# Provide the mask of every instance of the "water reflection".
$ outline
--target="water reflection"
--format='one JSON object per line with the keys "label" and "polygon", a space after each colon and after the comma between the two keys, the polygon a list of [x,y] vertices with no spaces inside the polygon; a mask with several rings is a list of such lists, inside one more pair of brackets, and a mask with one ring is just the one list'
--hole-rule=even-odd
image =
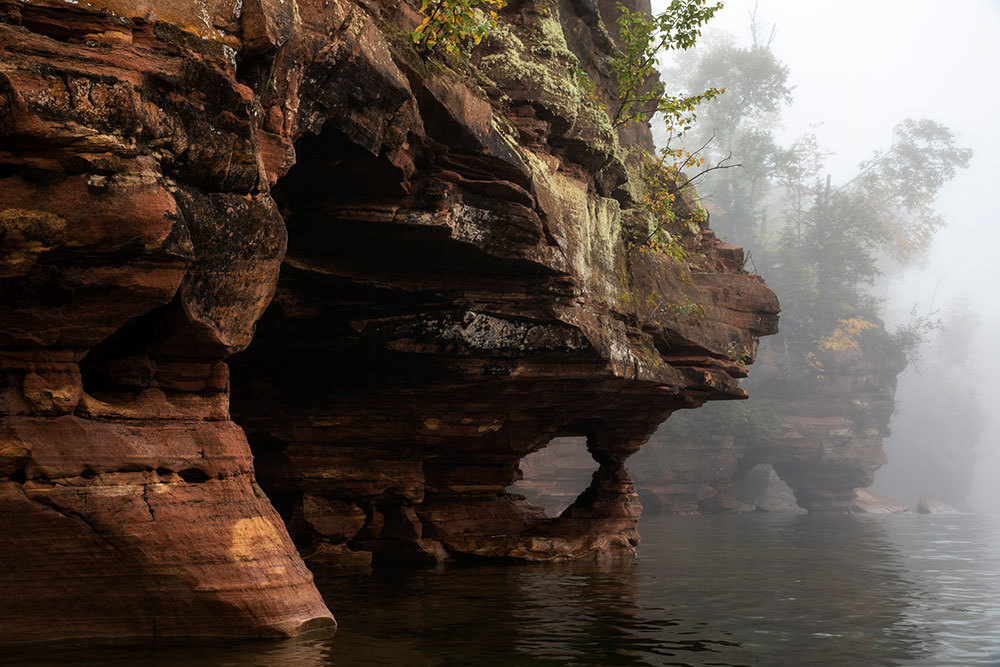
{"label": "water reflection", "polygon": [[712,650],[725,658],[719,664],[829,664],[834,657],[841,664],[880,664],[913,659],[921,655],[920,635],[902,623],[912,587],[902,554],[888,539],[881,525],[855,516],[774,515],[763,517],[705,517],[664,522],[663,531],[645,531],[653,549],[666,557],[659,563],[648,562],[649,578],[669,577],[669,581],[655,583],[645,587],[651,600],[669,600],[689,623],[702,622],[705,631],[740,643],[738,648]]}
{"label": "water reflection", "polygon": [[[293,667],[376,665],[439,666],[452,665],[779,665],[1000,664],[1000,533],[995,522],[976,517],[774,515],[709,517],[651,517],[639,525],[644,538],[638,559],[584,564],[451,568],[334,579],[319,583],[342,626],[333,637],[195,647],[165,647],[158,650],[115,649],[30,653],[30,664],[117,665],[288,665]],[[16,655],[7,655],[0,664],[22,664]]]}
{"label": "water reflection", "polygon": [[[342,627],[334,641],[334,654],[348,664],[368,659],[365,648],[375,641],[390,641],[408,654],[407,664],[547,665],[552,664],[650,664],[633,655],[643,636],[637,614],[636,563],[630,559],[595,565],[570,564],[554,566],[496,566],[442,569],[371,579],[349,591],[341,584],[341,601],[333,607],[335,615],[341,606]],[[320,582],[325,593],[338,582]]]}
{"label": "water reflection", "polygon": [[334,608],[344,628],[334,643],[334,654],[350,662],[363,659],[364,640],[341,645],[341,635],[375,629],[378,637],[394,636],[420,655],[438,657],[420,664],[607,664],[630,665],[681,664],[820,664],[834,657],[864,664],[916,659],[927,653],[923,640],[930,632],[907,620],[906,611],[917,588],[907,572],[906,560],[887,538],[882,524],[857,517],[775,516],[762,517],[663,517],[644,524],[640,558],[634,562],[450,570],[416,573],[388,588],[376,580],[350,597],[341,596],[343,611]]}
{"label": "water reflection", "polygon": [[334,661],[331,638],[303,637],[284,641],[266,640],[236,642],[192,641],[158,642],[154,645],[142,646],[102,646],[63,645],[59,647],[39,646],[0,652],[0,665],[29,665],[33,667],[174,667],[181,665],[185,667],[324,667],[340,663]]}

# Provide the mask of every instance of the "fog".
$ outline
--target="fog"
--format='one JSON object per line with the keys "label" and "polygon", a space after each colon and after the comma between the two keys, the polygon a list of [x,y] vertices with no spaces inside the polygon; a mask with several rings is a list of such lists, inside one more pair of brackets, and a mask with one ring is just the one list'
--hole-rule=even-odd
{"label": "fog", "polygon": [[[750,46],[750,15],[755,12],[759,40],[772,36],[769,48],[788,69],[793,101],[782,112],[774,136],[784,145],[813,130],[821,146],[833,152],[825,165],[834,182],[848,181],[873,150],[887,146],[894,126],[905,118],[930,118],[953,130],[956,145],[973,149],[972,162],[941,189],[934,207],[947,221],[923,255],[906,268],[894,267],[873,287],[876,295],[885,299],[882,315],[889,330],[916,312],[940,320],[945,328],[931,333],[919,363],[912,364],[900,375],[893,435],[884,442],[889,461],[878,473],[874,487],[913,505],[916,496],[931,491],[934,464],[923,449],[911,445],[915,432],[929,442],[938,441],[944,458],[956,425],[946,409],[931,419],[930,403],[960,395],[965,402],[982,401],[983,430],[976,447],[978,458],[968,502],[983,510],[1000,508],[1000,486],[996,482],[1000,468],[1000,420],[992,409],[991,380],[1000,374],[1000,311],[996,292],[1000,283],[1000,229],[995,202],[1000,165],[1000,94],[995,83],[1000,62],[1000,1],[970,0],[949,5],[923,0],[844,0],[833,4],[798,0],[728,0],[706,29],[706,45],[722,31],[730,33],[739,45]],[[972,334],[968,364],[949,357],[948,346],[959,328]],[[965,304],[978,318],[978,328],[956,315]],[[951,386],[940,385],[941,378],[951,373]],[[654,12],[667,3],[653,1]]]}

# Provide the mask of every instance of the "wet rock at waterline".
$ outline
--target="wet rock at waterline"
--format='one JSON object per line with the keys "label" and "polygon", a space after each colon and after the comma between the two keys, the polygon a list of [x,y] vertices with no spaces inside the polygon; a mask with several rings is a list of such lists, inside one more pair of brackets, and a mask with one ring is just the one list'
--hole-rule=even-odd
{"label": "wet rock at waterline", "polygon": [[958,514],[962,512],[947,503],[943,498],[935,494],[930,494],[920,498],[917,509],[917,512],[921,514]]}
{"label": "wet rock at waterline", "polygon": [[881,514],[902,514],[909,513],[910,509],[903,503],[890,497],[879,494],[866,489],[860,489],[856,491],[855,500],[851,510],[854,513]]}

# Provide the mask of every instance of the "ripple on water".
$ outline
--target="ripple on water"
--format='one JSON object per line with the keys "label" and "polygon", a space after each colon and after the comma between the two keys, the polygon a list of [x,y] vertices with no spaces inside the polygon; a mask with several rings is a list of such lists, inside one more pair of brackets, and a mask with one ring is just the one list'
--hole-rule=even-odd
{"label": "ripple on water", "polygon": [[436,666],[563,665],[996,665],[1000,663],[1000,534],[996,520],[974,516],[820,516],[777,514],[723,517],[651,517],[640,524],[643,541],[637,559],[604,564],[582,563],[521,567],[448,568],[343,578],[321,584],[341,626],[333,638],[304,638],[288,641],[143,648],[73,648],[0,654],[0,665],[26,664],[79,665],[278,665],[292,667],[379,665]]}

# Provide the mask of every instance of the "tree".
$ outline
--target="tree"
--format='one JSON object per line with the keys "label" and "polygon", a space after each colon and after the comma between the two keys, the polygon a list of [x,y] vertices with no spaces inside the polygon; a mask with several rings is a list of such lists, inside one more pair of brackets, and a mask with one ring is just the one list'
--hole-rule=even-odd
{"label": "tree", "polygon": [[835,188],[828,177],[824,184],[815,176],[822,167],[822,155],[811,136],[780,156],[781,182],[790,215],[767,275],[785,305],[784,330],[807,339],[828,335],[841,319],[857,316],[878,318],[879,305],[866,289],[881,272],[879,257],[884,251],[904,264],[925,251],[943,220],[932,205],[941,187],[969,162],[971,151],[956,146],[952,133],[945,127],[931,120],[905,120],[895,128],[889,149],[875,151],[870,159],[861,164],[857,175],[845,184]]}
{"label": "tree", "polygon": [[706,0],[672,0],[663,12],[651,15],[640,10],[633,12],[619,2],[618,26],[620,49],[611,60],[611,68],[616,80],[618,98],[613,108],[612,126],[618,127],[634,120],[645,121],[651,113],[661,113],[676,135],[686,132],[695,118],[695,108],[703,102],[718,97],[724,91],[713,87],[691,96],[676,96],[667,94],[665,85],[655,77],[659,56],[667,51],[691,49],[701,34],[701,27],[722,7],[722,3],[706,6]]}
{"label": "tree", "polygon": [[705,146],[704,157],[713,164],[728,156],[742,168],[714,175],[702,189],[712,204],[712,225],[720,235],[736,237],[756,255],[759,251],[760,241],[765,234],[767,215],[764,204],[776,173],[775,159],[780,150],[772,133],[781,109],[791,101],[792,89],[788,83],[788,68],[777,59],[768,45],[755,42],[748,48],[737,47],[731,39],[717,39],[705,51],[677,60],[676,66],[665,73],[666,77],[680,80],[685,90],[699,90],[712,86],[724,88],[727,93],[702,105],[698,123],[684,142],[686,146]]}
{"label": "tree", "polygon": [[927,248],[934,234],[944,223],[942,217],[934,211],[933,204],[941,188],[954,177],[958,168],[968,168],[972,150],[957,147],[952,132],[942,124],[927,119],[917,120],[907,119],[894,128],[892,144],[887,151],[874,151],[872,158],[861,164],[858,175],[843,187],[872,203],[878,217],[871,221],[878,226],[877,234],[881,246],[898,259],[906,261]]}
{"label": "tree", "polygon": [[421,0],[420,12],[425,16],[422,22],[411,35],[414,43],[427,55],[432,54],[438,45],[443,45],[447,51],[458,55],[469,43],[479,44],[497,25],[498,11],[506,7],[506,0]]}
{"label": "tree", "polygon": [[[703,105],[698,125],[687,138],[687,145],[699,145],[714,137],[705,152],[710,160],[731,152],[743,168],[709,174],[700,189],[715,230],[750,248],[752,267],[761,272],[778,295],[783,308],[780,334],[766,342],[775,363],[771,373],[755,373],[750,380],[752,395],[780,400],[807,390],[824,373],[818,358],[826,353],[849,348],[879,324],[882,307],[870,288],[891,256],[898,263],[910,262],[925,250],[943,221],[933,208],[940,189],[968,164],[972,152],[958,146],[947,127],[930,120],[904,120],[894,129],[889,147],[875,151],[846,183],[836,184],[824,171],[829,152],[820,145],[815,130],[787,146],[780,146],[772,131],[792,94],[787,69],[756,36],[751,47],[740,48],[730,40],[717,40],[707,49],[684,56],[673,74],[684,77],[687,89],[724,84],[728,94]],[[893,343],[899,351],[906,347],[903,330]]]}

